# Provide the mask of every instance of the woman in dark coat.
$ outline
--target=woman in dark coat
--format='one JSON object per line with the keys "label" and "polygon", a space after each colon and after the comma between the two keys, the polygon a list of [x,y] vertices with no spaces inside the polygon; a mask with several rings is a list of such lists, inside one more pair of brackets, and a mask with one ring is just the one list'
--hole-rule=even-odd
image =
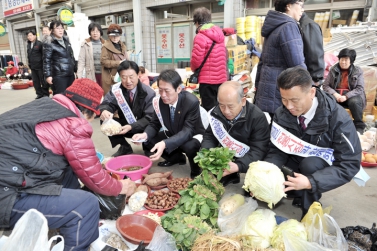
{"label": "woman in dark coat", "polygon": [[303,43],[298,23],[303,13],[303,2],[295,0],[277,0],[275,3],[275,9],[268,12],[262,27],[262,36],[265,38],[260,62],[258,66],[256,81],[256,104],[263,112],[268,112],[272,118],[276,109],[282,105],[280,93],[277,84],[277,77],[285,69],[300,65],[306,69],[305,60],[303,53]]}
{"label": "woman in dark coat", "polygon": [[52,85],[53,95],[62,93],[72,84],[75,78],[76,66],[75,60],[72,48],[70,43],[68,39],[64,34],[64,28],[62,23],[57,20],[53,20],[50,25],[51,35],[47,37],[43,45],[43,67],[44,75],[48,84]]}

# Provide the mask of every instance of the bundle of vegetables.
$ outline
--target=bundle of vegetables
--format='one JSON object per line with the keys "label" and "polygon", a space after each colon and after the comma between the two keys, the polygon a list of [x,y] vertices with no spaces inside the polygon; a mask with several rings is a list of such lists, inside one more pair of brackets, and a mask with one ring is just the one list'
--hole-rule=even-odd
{"label": "bundle of vegetables", "polygon": [[212,231],[207,233],[200,236],[196,239],[192,249],[192,251],[200,251],[204,250],[221,251],[240,251],[242,246],[239,238],[235,236],[236,237],[228,237],[216,236],[215,232]]}
{"label": "bundle of vegetables", "polygon": [[184,213],[180,208],[170,211],[161,218],[162,225],[164,229],[169,231],[174,237],[178,248],[183,251],[187,251],[191,250],[193,244],[197,237],[212,230],[210,226],[206,223],[202,221],[199,217],[191,215]]}
{"label": "bundle of vegetables", "polygon": [[252,192],[253,196],[260,200],[268,203],[268,207],[271,208],[276,204],[284,197],[287,195],[284,192],[284,186],[283,184],[285,180],[283,174],[280,169],[275,165],[268,162],[262,161],[251,162],[245,177],[244,185],[242,188],[249,192]]}
{"label": "bundle of vegetables", "polygon": [[288,220],[283,222],[274,229],[273,235],[271,239],[271,244],[275,249],[284,251],[285,250],[285,246],[283,237],[283,233],[287,233],[288,232],[306,241],[307,239],[307,233],[304,225],[300,222],[294,219],[290,219]]}
{"label": "bundle of vegetables", "polygon": [[222,177],[224,169],[229,170],[229,163],[233,158],[235,154],[235,150],[229,150],[229,148],[219,147],[215,148],[207,149],[203,148],[198,152],[196,157],[194,158],[194,162],[198,164],[202,169],[202,173],[205,183],[208,184],[209,177],[209,173],[214,174],[219,181]]}

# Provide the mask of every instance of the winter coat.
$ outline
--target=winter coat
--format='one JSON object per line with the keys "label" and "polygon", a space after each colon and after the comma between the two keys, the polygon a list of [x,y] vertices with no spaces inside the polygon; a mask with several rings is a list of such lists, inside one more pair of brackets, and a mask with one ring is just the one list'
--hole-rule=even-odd
{"label": "winter coat", "polygon": [[[254,161],[263,160],[268,150],[270,134],[270,128],[265,115],[258,107],[246,101],[246,104],[241,112],[240,116],[233,125],[229,124],[227,119],[222,114],[218,105],[212,110],[211,115],[212,116],[220,121],[231,137],[249,146],[250,150],[241,158],[235,158],[234,164],[235,162],[237,164],[241,173],[246,173],[249,167],[249,164]],[[211,126],[209,125],[203,137],[201,147],[208,149],[216,147],[222,147],[218,140],[213,134]]]}
{"label": "winter coat", "polygon": [[[334,149],[333,155],[334,159],[332,165],[316,171],[312,174],[307,176],[312,186],[311,192],[318,192],[322,193],[336,188],[350,181],[356,174],[359,171],[362,151],[360,142],[354,125],[350,117],[343,107],[337,104],[335,100],[328,94],[317,88],[315,93],[318,100],[318,106],[314,117],[309,123],[305,131],[302,131],[296,116],[294,116],[283,106],[277,109],[273,121],[278,124],[291,133],[304,141],[316,146]],[[294,155],[288,155],[277,148],[274,144],[270,143],[270,149],[265,160],[274,164],[280,167],[286,163],[289,157],[296,158],[298,163],[304,158]]]}
{"label": "winter coat", "polygon": [[[156,94],[154,90],[148,86],[144,85],[139,81],[137,85],[136,95],[132,104],[130,107],[137,121],[132,124],[130,133],[142,133],[146,127],[149,123],[154,113],[154,110],[152,105],[152,101]],[[124,115],[119,106],[116,98],[111,90],[105,95],[104,99],[99,108],[101,113],[106,110],[112,113],[118,110],[118,114],[121,121],[127,121]],[[120,86],[121,91],[122,89],[122,93],[128,103],[129,103],[129,96],[126,88],[121,85]]]}
{"label": "winter coat", "polygon": [[74,56],[73,51],[67,37],[63,36],[63,40],[66,46],[66,49],[59,43],[53,35],[51,35],[46,37],[46,41],[43,44],[43,66],[44,74],[45,78],[52,77],[68,77],[73,75],[76,70],[76,64]]}
{"label": "winter coat", "polygon": [[[363,72],[361,68],[352,64],[349,69],[348,82],[350,92],[349,90],[345,95],[348,99],[355,96],[360,95],[362,99],[363,103],[363,110],[366,105],[366,97],[364,87],[364,79]],[[336,92],[336,90],[341,82],[341,70],[338,62],[337,64],[332,67],[323,84],[323,90],[328,93],[332,95]]]}
{"label": "winter coat", "polygon": [[17,74],[18,74],[18,68],[14,66],[12,68],[8,67],[7,67],[6,71],[6,75],[8,75],[8,74],[12,76],[12,75]]}
{"label": "winter coat", "polygon": [[303,43],[298,24],[293,18],[281,12],[269,10],[262,28],[262,36],[265,38],[260,63],[259,61],[256,79],[256,100],[255,104],[264,112],[274,113],[276,109],[282,105],[280,92],[277,86],[277,77],[285,69],[300,65],[305,68],[305,59],[303,53]]}
{"label": "winter coat", "polygon": [[118,195],[122,188],[121,183],[110,177],[103,169],[97,157],[93,143],[90,138],[92,134],[92,128],[86,120],[80,117],[80,113],[75,104],[66,97],[58,94],[51,99],[45,98],[36,100],[0,115],[0,134],[2,139],[0,143],[0,177],[6,177],[6,179],[0,179],[0,200],[2,205],[0,209],[0,226],[9,226],[9,217],[18,193],[24,193],[46,195],[60,195],[62,187],[61,183],[67,169],[71,168],[77,176],[88,188],[97,193],[107,195]]}
{"label": "winter coat", "polygon": [[[95,70],[93,54],[93,50],[91,38],[87,38],[89,39],[85,39],[81,45],[81,47],[78,60],[78,64],[77,77],[82,79],[84,70],[85,68],[85,77],[92,80],[96,82],[95,74]],[[105,40],[101,38],[100,37],[101,44],[104,44]]]}
{"label": "winter coat", "polygon": [[111,87],[114,83],[113,79],[117,72],[117,68],[122,60],[127,59],[128,59],[127,50],[126,46],[123,42],[119,42],[121,45],[121,49],[122,51],[117,50],[114,46],[112,42],[110,40],[106,40],[102,47],[101,55],[102,75],[102,87],[104,91],[104,94],[106,94],[110,91]]}
{"label": "winter coat", "polygon": [[308,17],[306,13],[303,13],[299,23],[301,28],[304,47],[304,51],[305,63],[313,81],[317,82],[323,79],[325,68],[324,56],[323,39],[321,27],[318,24]]}
{"label": "winter coat", "polygon": [[193,72],[200,66],[208,52],[214,41],[215,44],[204,65],[200,72],[199,77],[199,83],[214,84],[221,84],[227,80],[227,51],[224,44],[224,36],[222,30],[217,26],[211,23],[202,26],[197,34],[194,39],[190,65]]}
{"label": "winter coat", "polygon": [[27,52],[28,62],[30,66],[30,69],[35,70],[42,70],[43,68],[43,45],[41,41],[37,40],[35,40],[33,44],[33,48],[31,48],[31,43],[29,40],[27,43]]}

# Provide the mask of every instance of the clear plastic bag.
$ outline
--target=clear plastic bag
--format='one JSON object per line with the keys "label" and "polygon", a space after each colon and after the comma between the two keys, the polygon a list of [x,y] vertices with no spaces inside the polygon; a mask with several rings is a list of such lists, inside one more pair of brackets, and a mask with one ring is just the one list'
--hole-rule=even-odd
{"label": "clear plastic bag", "polygon": [[112,136],[118,134],[122,131],[122,125],[118,122],[113,119],[114,118],[110,118],[105,120],[104,120],[101,126],[100,127],[101,132],[108,136]]}
{"label": "clear plastic bag", "polygon": [[308,235],[308,241],[317,243],[327,248],[331,248],[343,251],[348,251],[348,245],[346,241],[340,228],[336,222],[333,217],[325,213],[322,217],[318,214],[314,215],[311,225],[306,227]]}
{"label": "clear plastic bag", "polygon": [[[224,215],[220,209],[217,223],[221,231],[216,235],[223,236],[230,236],[239,234],[241,231],[245,222],[246,222],[248,217],[251,213],[255,211],[258,206],[257,201],[250,197],[249,198],[245,198],[245,203],[234,211],[234,212],[229,215]],[[222,200],[226,199],[228,197],[224,197],[220,202],[220,205]]]}
{"label": "clear plastic bag", "polygon": [[50,250],[55,251],[64,251],[64,238],[58,235],[53,237],[48,241],[48,227],[47,220],[42,213],[34,209],[30,209],[19,219],[14,228],[10,236],[5,241],[0,250],[8,251],[6,250],[18,250],[41,251],[49,251],[52,241],[56,240],[59,238],[62,240]]}
{"label": "clear plastic bag", "polygon": [[178,251],[174,237],[169,233],[164,230],[159,224],[155,229],[152,240],[146,248],[146,250],[155,251],[162,251],[160,250],[169,251]]}
{"label": "clear plastic bag", "polygon": [[316,243],[307,241],[297,236],[290,232],[283,232],[283,237],[285,249],[285,251],[300,251],[305,250],[326,251],[339,251],[336,249],[326,248]]}

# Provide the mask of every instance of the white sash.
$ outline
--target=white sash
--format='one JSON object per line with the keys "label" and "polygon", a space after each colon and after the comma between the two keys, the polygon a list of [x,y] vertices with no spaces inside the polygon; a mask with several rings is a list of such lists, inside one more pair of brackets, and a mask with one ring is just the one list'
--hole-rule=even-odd
{"label": "white sash", "polygon": [[273,121],[271,129],[271,136],[270,140],[277,148],[286,153],[303,157],[319,157],[326,161],[331,166],[334,159],[333,154],[334,150],[330,148],[325,148],[313,145],[300,139],[286,130]]}
{"label": "white sash", "polygon": [[214,135],[223,147],[227,147],[231,150],[235,150],[236,152],[235,157],[239,158],[244,156],[250,149],[250,147],[243,143],[238,141],[229,135],[229,134],[226,130],[221,122],[217,119],[210,115],[210,114],[213,109],[211,109],[207,114],[212,131]]}
{"label": "white sash", "polygon": [[163,130],[165,131],[169,131],[168,130],[165,126],[163,122],[163,120],[160,110],[159,104],[160,96],[157,96],[153,98],[152,104],[157,116],[159,120]]}
{"label": "white sash", "polygon": [[120,88],[121,82],[117,83],[112,86],[112,91],[114,95],[115,96],[119,106],[123,113],[127,121],[130,125],[137,121],[129,106],[122,93],[122,91]]}

